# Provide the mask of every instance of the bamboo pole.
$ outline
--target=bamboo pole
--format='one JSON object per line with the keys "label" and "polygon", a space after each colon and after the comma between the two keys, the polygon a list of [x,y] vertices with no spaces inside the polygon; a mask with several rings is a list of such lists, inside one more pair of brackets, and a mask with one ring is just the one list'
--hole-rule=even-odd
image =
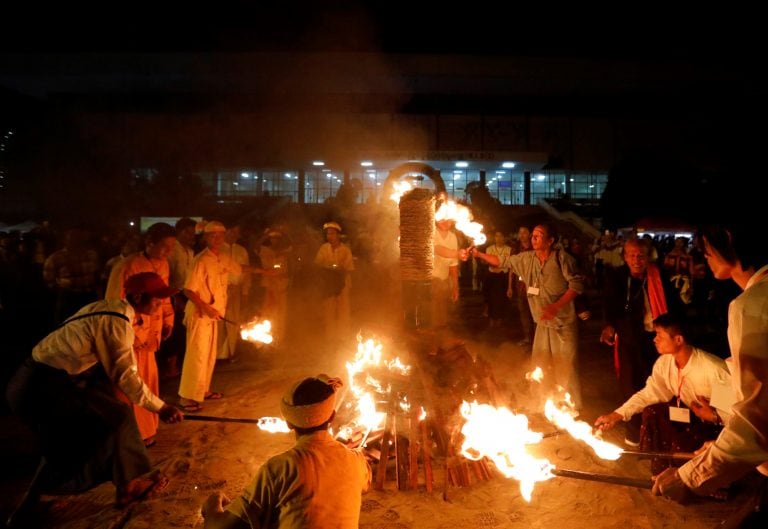
{"label": "bamboo pole", "polygon": [[555,476],[572,478],[584,480],[602,482],[612,484],[628,486],[646,489],[651,489],[653,485],[653,480],[632,478],[605,474],[601,474],[581,471],[555,468],[551,471]]}
{"label": "bamboo pole", "polygon": [[671,452],[647,451],[623,450],[621,455],[628,455],[640,457],[645,457],[662,458],[678,460],[690,460],[696,455],[691,452]]}

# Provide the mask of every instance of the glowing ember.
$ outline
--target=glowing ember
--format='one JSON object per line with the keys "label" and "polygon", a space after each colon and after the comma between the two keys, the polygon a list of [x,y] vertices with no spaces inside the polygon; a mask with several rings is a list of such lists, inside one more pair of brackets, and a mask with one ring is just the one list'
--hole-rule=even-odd
{"label": "glowing ember", "polygon": [[483,225],[473,221],[473,217],[469,209],[465,206],[458,204],[452,200],[448,200],[441,205],[435,215],[435,221],[446,220],[453,220],[457,229],[473,240],[473,245],[483,245],[486,241],[486,236],[482,233]]}
{"label": "glowing ember", "polygon": [[272,433],[287,433],[291,431],[288,426],[286,422],[282,419],[275,417],[260,417],[256,426],[260,429]]}
{"label": "glowing ember", "polygon": [[460,410],[462,415],[467,421],[462,427],[461,431],[465,438],[462,447],[462,454],[469,459],[476,460],[486,457],[492,461],[500,472],[519,481],[521,494],[530,503],[535,482],[548,480],[554,476],[551,471],[554,467],[547,459],[536,458],[527,452],[527,445],[539,443],[544,435],[540,433],[528,430],[528,417],[514,413],[508,409],[475,402],[471,404],[464,401]]}
{"label": "glowing ember", "polygon": [[537,366],[534,370],[525,374],[525,380],[532,381],[541,382],[543,378],[543,370]]}
{"label": "glowing ember", "polygon": [[412,189],[412,184],[407,181],[399,181],[394,183],[393,188],[393,192],[390,196],[390,200],[398,204],[399,204],[401,197],[408,191]]}
{"label": "glowing ember", "polygon": [[271,322],[268,320],[264,320],[260,322],[256,321],[242,326],[240,333],[242,339],[253,342],[258,342],[266,344],[272,343],[273,339],[270,333],[271,331]]}

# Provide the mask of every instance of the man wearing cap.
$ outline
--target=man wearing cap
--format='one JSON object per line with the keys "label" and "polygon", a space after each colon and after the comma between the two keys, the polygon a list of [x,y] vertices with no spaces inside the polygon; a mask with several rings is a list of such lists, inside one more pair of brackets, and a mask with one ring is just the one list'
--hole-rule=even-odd
{"label": "man wearing cap", "polygon": [[323,309],[326,339],[330,343],[337,346],[341,340],[346,338],[351,329],[350,317],[351,313],[350,299],[351,281],[351,273],[354,269],[353,255],[349,247],[341,241],[341,226],[336,222],[327,222],[322,226],[327,242],[320,246],[314,260],[315,265],[321,269],[327,280],[326,286],[335,284],[335,279],[338,279],[338,288],[328,288],[323,295]]}
{"label": "man wearing cap", "polygon": [[181,408],[187,412],[196,412],[202,410],[202,400],[221,399],[222,393],[210,391],[210,385],[217,355],[218,328],[217,323],[226,312],[228,285],[233,277],[238,277],[244,272],[265,273],[262,269],[247,265],[241,265],[227,252],[222,251],[226,230],[225,226],[219,221],[209,221],[202,230],[206,248],[195,257],[184,288],[184,294],[189,298],[185,310],[184,324],[187,328],[186,352],[183,364],[179,392]]}
{"label": "man wearing cap", "polygon": [[264,299],[262,310],[265,318],[270,320],[272,324],[272,334],[276,344],[281,344],[285,335],[288,300],[289,274],[289,266],[290,256],[293,250],[286,237],[280,229],[274,228],[268,228],[265,233],[267,240],[259,244],[258,253],[262,266],[268,270],[276,270],[276,274],[262,277],[262,286],[264,290]]}
{"label": "man wearing cap", "polygon": [[116,397],[113,388],[115,384],[133,402],[159,415],[164,422],[173,423],[183,420],[183,413],[154,395],[138,374],[133,352],[134,328],[151,315],[154,308],[173,293],[156,273],[135,274],[125,281],[125,299],[96,301],[84,307],[36,345],[30,357],[20,367],[8,385],[6,394],[11,410],[27,422],[39,433],[43,456],[35,476],[21,502],[7,522],[10,527],[21,527],[27,522],[41,494],[69,494],[83,492],[109,479],[116,485],[116,503],[121,507],[167,485],[167,479],[158,472],[153,472],[131,408]]}
{"label": "man wearing cap", "polygon": [[319,375],[296,382],[281,399],[281,411],[290,428],[295,431],[296,442],[293,448],[268,460],[258,471],[250,485],[233,502],[220,492],[212,494],[201,507],[205,529],[327,527],[342,529],[357,529],[361,504],[361,493],[368,489],[371,481],[371,469],[362,451],[349,449],[331,436],[327,429],[335,415],[335,392],[342,384],[340,379]]}

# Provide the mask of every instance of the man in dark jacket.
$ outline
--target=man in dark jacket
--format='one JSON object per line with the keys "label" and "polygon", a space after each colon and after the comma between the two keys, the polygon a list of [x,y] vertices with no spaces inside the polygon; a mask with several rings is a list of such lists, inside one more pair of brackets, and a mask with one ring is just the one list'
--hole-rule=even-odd
{"label": "man in dark jacket", "polygon": [[[671,289],[671,283],[661,276],[658,267],[649,261],[649,248],[645,240],[629,239],[624,243],[623,256],[625,264],[607,276],[604,286],[604,324],[600,341],[614,347],[614,362],[623,398],[626,400],[643,388],[658,356],[653,341],[654,337],[653,320],[663,314],[670,312],[678,313],[680,309],[678,298]],[[633,447],[639,446],[641,415],[635,415],[627,424],[625,443]]]}

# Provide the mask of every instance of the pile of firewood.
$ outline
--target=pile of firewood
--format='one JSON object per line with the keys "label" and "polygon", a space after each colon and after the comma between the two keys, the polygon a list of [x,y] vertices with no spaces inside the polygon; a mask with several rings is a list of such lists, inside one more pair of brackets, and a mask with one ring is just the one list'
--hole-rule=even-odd
{"label": "pile of firewood", "polygon": [[354,431],[346,441],[350,447],[365,443],[365,450],[374,466],[374,489],[383,489],[387,481],[396,481],[398,490],[416,489],[422,482],[427,491],[433,491],[436,473],[443,473],[442,480],[445,495],[451,486],[467,487],[473,483],[490,479],[494,474],[493,467],[484,459],[477,461],[468,460],[459,454],[462,440],[460,430],[462,421],[459,409],[462,402],[476,400],[502,406],[501,394],[488,364],[480,358],[473,358],[463,342],[452,339],[444,339],[430,332],[421,331],[410,335],[408,342],[411,370],[407,376],[384,371],[370,373],[387,393],[377,393],[377,410],[386,414],[386,420],[382,430],[369,432]]}

